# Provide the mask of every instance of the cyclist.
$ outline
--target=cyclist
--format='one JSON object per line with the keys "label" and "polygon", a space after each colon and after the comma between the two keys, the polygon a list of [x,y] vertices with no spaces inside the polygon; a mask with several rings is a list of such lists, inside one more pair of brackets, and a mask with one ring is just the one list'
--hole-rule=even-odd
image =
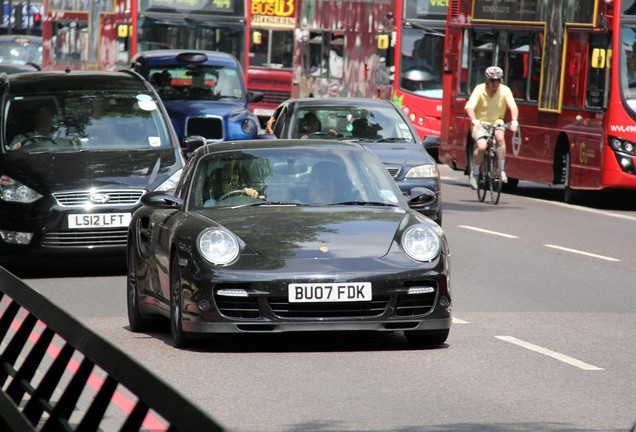
{"label": "cyclist", "polygon": [[503,120],[507,109],[510,109],[512,119],[510,123],[511,132],[515,132],[518,126],[518,115],[519,111],[510,88],[502,83],[503,71],[499,66],[490,66],[485,70],[486,81],[476,86],[465,106],[466,111],[472,123],[472,136],[475,142],[472,172],[468,179],[472,189],[477,189],[477,180],[484,153],[486,149],[488,136],[482,124],[493,124],[498,125],[495,130],[495,136],[497,144],[498,168],[502,182],[507,182],[507,177],[504,170],[506,150],[504,121]]}

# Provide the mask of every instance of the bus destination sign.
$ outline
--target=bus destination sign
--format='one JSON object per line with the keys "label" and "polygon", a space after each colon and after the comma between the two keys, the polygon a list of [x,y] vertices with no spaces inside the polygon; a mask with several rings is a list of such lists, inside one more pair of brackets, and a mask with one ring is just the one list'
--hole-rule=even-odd
{"label": "bus destination sign", "polygon": [[267,27],[286,28],[293,29],[295,25],[295,17],[296,7],[295,0],[252,0],[251,9],[251,24],[255,27]]}
{"label": "bus destination sign", "polygon": [[192,10],[198,10],[208,12],[234,12],[234,0],[148,0],[148,7],[156,7],[171,8],[179,10],[185,9]]}
{"label": "bus destination sign", "polygon": [[541,1],[535,0],[474,0],[473,20],[521,21],[528,22],[545,22],[556,14],[562,17],[564,23],[589,24],[594,24],[594,15],[596,0],[545,0]]}

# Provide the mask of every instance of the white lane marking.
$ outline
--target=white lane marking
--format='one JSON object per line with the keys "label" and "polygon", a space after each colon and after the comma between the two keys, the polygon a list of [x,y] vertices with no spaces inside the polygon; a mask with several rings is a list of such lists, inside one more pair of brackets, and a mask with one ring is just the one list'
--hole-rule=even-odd
{"label": "white lane marking", "polygon": [[511,336],[494,336],[499,339],[539,353],[579,368],[585,370],[595,371],[604,369],[581,361],[560,353],[520,340]]}
{"label": "white lane marking", "polygon": [[548,244],[543,245],[550,248],[551,248],[568,252],[587,256],[614,262],[618,262],[622,260],[619,259],[595,254],[574,249],[572,249],[556,245]]}
{"label": "white lane marking", "polygon": [[463,225],[459,225],[459,227],[483,233],[492,234],[490,235],[495,235],[508,238],[518,238],[520,237],[516,236],[499,232],[491,231],[471,226]]}
{"label": "white lane marking", "polygon": [[452,323],[455,324],[467,324],[470,322],[453,317],[452,319]]}
{"label": "white lane marking", "polygon": [[565,203],[556,201],[552,201],[544,200],[536,198],[528,198],[528,199],[546,204],[568,208],[599,215],[602,215],[622,219],[633,221],[636,221],[636,217],[613,212],[609,211],[596,209],[580,206]]}

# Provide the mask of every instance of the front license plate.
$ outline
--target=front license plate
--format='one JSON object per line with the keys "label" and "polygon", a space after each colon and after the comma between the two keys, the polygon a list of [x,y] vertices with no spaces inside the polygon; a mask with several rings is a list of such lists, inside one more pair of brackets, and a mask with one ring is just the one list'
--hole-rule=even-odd
{"label": "front license plate", "polygon": [[288,288],[288,298],[290,303],[301,302],[339,302],[370,301],[372,298],[372,287],[370,282],[355,282],[353,283],[331,284],[290,284]]}
{"label": "front license plate", "polygon": [[131,220],[131,213],[105,213],[101,214],[72,214],[68,215],[68,223],[69,229],[105,228],[118,227],[127,227]]}

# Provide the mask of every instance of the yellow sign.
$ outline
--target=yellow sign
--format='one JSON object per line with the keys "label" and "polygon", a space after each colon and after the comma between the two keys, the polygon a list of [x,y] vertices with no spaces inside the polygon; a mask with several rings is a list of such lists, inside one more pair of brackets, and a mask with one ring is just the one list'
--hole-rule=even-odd
{"label": "yellow sign", "polygon": [[295,0],[252,0],[251,13],[253,17],[260,16],[293,17],[295,14]]}
{"label": "yellow sign", "polygon": [[128,31],[128,25],[126,24],[119,24],[117,28],[117,32],[118,38],[127,38],[129,34]]}

